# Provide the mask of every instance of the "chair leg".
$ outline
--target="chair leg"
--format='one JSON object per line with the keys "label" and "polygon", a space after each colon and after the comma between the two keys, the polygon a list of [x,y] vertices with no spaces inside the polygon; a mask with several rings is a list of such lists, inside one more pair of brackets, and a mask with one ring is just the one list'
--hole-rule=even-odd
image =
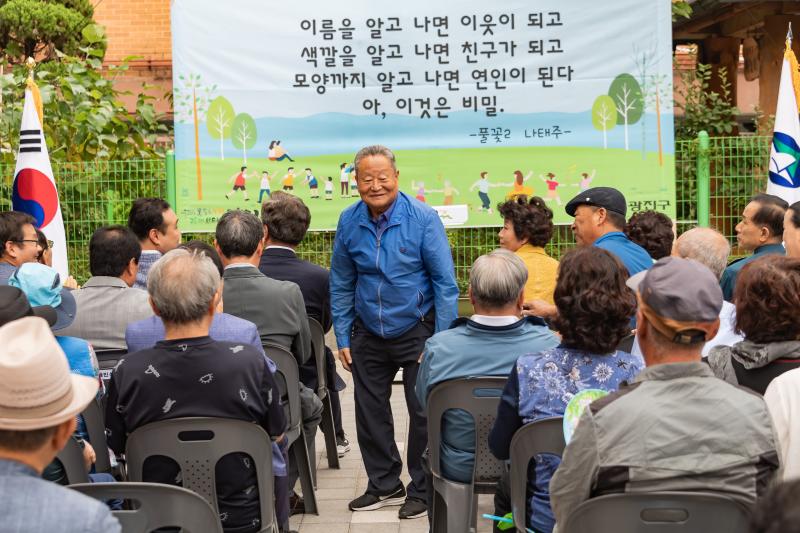
{"label": "chair leg", "polygon": [[296,463],[304,500],[306,514],[318,514],[318,510],[315,493],[314,482],[312,475],[311,463],[309,459],[309,455],[304,435],[301,430],[301,434],[292,444],[290,450]]}
{"label": "chair leg", "polygon": [[320,428],[323,433],[325,441],[327,459],[329,468],[336,469],[340,468],[333,417],[331,406],[330,396],[326,395],[322,400],[323,406],[322,419],[320,424]]}
{"label": "chair leg", "polygon": [[447,508],[443,498],[439,493],[434,490],[433,492],[432,503],[431,519],[433,523],[431,527],[431,533],[447,533]]}

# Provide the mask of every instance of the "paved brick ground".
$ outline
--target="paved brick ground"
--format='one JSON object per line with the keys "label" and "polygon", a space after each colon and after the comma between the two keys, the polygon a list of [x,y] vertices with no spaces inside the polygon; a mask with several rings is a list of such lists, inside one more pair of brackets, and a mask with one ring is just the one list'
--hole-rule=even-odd
{"label": "paved brick ground", "polygon": [[[340,368],[340,373],[347,383],[347,387],[342,393],[343,424],[353,449],[340,459],[341,469],[328,469],[324,443],[321,434],[317,434],[318,488],[316,492],[320,515],[296,515],[291,518],[290,526],[301,533],[422,533],[428,531],[428,519],[398,520],[398,507],[389,507],[377,511],[353,513],[347,507],[348,502],[365,491],[367,481],[356,437],[352,379],[350,374]],[[405,406],[402,385],[394,385],[391,402],[395,422],[396,440],[405,463],[405,445],[408,427],[408,416]],[[482,495],[479,505],[479,513],[492,512],[491,497]],[[478,533],[491,532],[491,525],[487,520],[478,519]],[[410,480],[404,467],[402,479],[405,484]]]}

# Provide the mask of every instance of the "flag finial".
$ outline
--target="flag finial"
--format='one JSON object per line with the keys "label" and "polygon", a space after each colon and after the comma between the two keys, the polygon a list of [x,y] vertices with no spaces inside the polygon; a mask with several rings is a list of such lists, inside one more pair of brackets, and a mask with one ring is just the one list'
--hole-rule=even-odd
{"label": "flag finial", "polygon": [[25,63],[26,67],[28,70],[28,78],[29,80],[33,80],[33,73],[36,66],[36,62],[32,57],[28,57]]}

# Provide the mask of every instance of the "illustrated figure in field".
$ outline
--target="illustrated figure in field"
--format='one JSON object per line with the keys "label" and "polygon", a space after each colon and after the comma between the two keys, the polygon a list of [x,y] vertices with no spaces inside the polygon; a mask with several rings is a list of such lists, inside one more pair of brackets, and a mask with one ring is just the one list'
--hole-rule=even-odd
{"label": "illustrated figure in field", "polygon": [[531,170],[523,177],[521,170],[514,170],[514,182],[510,184],[505,184],[505,186],[511,186],[512,190],[505,196],[507,200],[513,199],[520,196],[532,196],[534,193],[534,188],[524,185],[533,175],[533,171]]}
{"label": "illustrated figure in field", "polygon": [[453,187],[450,181],[446,180],[445,179],[443,187],[444,198],[443,205],[453,205],[453,195],[460,195],[459,191]]}
{"label": "illustrated figure in field", "polygon": [[243,194],[245,201],[249,201],[249,197],[245,187],[245,182],[248,177],[246,173],[247,166],[242,166],[239,173],[233,175],[228,181],[233,183],[233,188],[230,192],[225,195],[227,200],[232,196],[237,190],[241,190]]}
{"label": "illustrated figure in field", "polygon": [[488,179],[488,172],[483,170],[480,174],[480,179],[471,185],[469,190],[472,191],[476,188],[478,189],[478,195],[482,205],[480,209],[490,214],[492,213],[491,202],[489,195],[489,189],[492,187],[498,187],[503,185],[497,184],[491,184]]}
{"label": "illustrated figure in field", "polygon": [[575,186],[579,187],[580,192],[582,192],[589,189],[593,180],[595,176],[595,170],[593,169],[590,174],[586,173],[585,172],[581,173],[581,178],[580,182]]}
{"label": "illustrated figure in field", "polygon": [[319,198],[318,180],[313,174],[311,168],[305,168],[306,177],[304,178],[303,183],[307,183],[309,187],[310,191],[311,198]]}
{"label": "illustrated figure in field", "polygon": [[416,191],[415,198],[421,202],[426,203],[426,193],[425,186],[424,182],[416,182],[412,179],[411,185],[411,189]]}
{"label": "illustrated figure in field", "polygon": [[327,180],[325,183],[325,200],[332,200],[334,187],[333,184],[332,177],[328,176]]}
{"label": "illustrated figure in field", "polygon": [[555,180],[556,175],[552,173],[548,173],[544,176],[539,175],[542,180],[547,186],[547,196],[546,200],[549,201],[555,200],[559,206],[563,204],[562,203],[559,195],[557,189],[560,184],[561,183]]}
{"label": "illustrated figure in field", "polygon": [[292,191],[294,188],[294,182],[295,176],[293,167],[289,167],[287,170],[287,174],[283,177],[281,182],[283,191]]}
{"label": "illustrated figure in field", "polygon": [[295,162],[284,149],[284,148],[280,146],[280,140],[272,140],[269,145],[268,150],[268,159],[272,161],[281,161],[287,159],[291,162]]}
{"label": "illustrated figure in field", "polygon": [[350,175],[353,170],[353,166],[345,162],[340,164],[340,197],[349,197],[350,195],[348,185],[350,181]]}
{"label": "illustrated figure in field", "polygon": [[266,194],[267,198],[271,198],[270,182],[270,178],[269,171],[265,170],[262,173],[259,192],[258,202],[262,203],[263,196]]}
{"label": "illustrated figure in field", "polygon": [[358,195],[358,189],[357,185],[356,174],[351,172],[350,177],[350,196],[354,196]]}

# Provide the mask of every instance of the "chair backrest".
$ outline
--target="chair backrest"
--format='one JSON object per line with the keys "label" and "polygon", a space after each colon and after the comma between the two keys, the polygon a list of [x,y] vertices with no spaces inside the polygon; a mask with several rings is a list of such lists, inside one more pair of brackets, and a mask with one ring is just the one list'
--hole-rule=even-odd
{"label": "chair backrest", "polygon": [[254,423],[229,419],[197,417],[193,418],[178,418],[151,423],[138,428],[128,437],[126,449],[128,476],[131,481],[144,481],[142,475],[144,462],[149,457],[158,455],[170,458],[178,464],[181,470],[183,486],[201,495],[218,511],[215,468],[218,461],[227,454],[242,453],[249,455],[256,467],[260,504],[262,530],[267,530],[273,523],[274,506],[271,441],[266,432]]}
{"label": "chair backrest", "polygon": [[111,472],[111,466],[105,430],[104,416],[100,400],[96,399],[90,402],[82,413],[88,435],[88,439],[95,451],[96,457],[95,466],[96,472]]}
{"label": "chair backrest", "polygon": [[165,527],[180,527],[182,531],[189,533],[224,533],[218,515],[209,503],[196,493],[181,487],[152,483],[127,482],[123,483],[89,483],[69,486],[71,488],[98,500],[121,499],[133,500],[138,503],[136,509],[111,511],[113,515],[118,519],[122,527],[122,533],[150,533],[154,530]]}
{"label": "chair backrest", "polygon": [[616,350],[623,351],[631,354],[635,339],[635,334],[631,334],[621,339],[616,348]]}
{"label": "chair backrest", "polygon": [[578,506],[559,529],[560,533],[594,533],[598,531],[612,531],[646,533],[707,533],[711,532],[744,533],[749,532],[749,511],[727,496],[719,494],[692,492],[653,492],[617,494],[593,498]]}
{"label": "chair backrest", "polygon": [[67,441],[63,449],[59,451],[56,457],[62,465],[67,479],[67,484],[88,483],[89,479],[83,456],[83,452],[77,441],[71,436]]}
{"label": "chair backrest", "polygon": [[431,472],[441,478],[440,457],[441,433],[441,420],[446,411],[452,409],[462,409],[471,415],[475,423],[475,462],[473,480],[475,484],[495,484],[503,472],[503,464],[492,455],[488,447],[488,436],[494,423],[501,394],[506,382],[507,377],[472,377],[447,381],[437,384],[430,393],[428,397],[427,422],[430,464]]}
{"label": "chair backrest", "polygon": [[127,355],[127,350],[107,349],[109,350],[95,350],[95,354],[97,358],[100,371],[100,377],[107,386],[113,372],[120,359]]}
{"label": "chair backrest", "polygon": [[299,393],[299,372],[297,361],[289,350],[279,345],[268,343],[263,343],[264,352],[276,365],[276,380],[284,407],[288,424],[287,435],[292,441],[299,433],[302,418]]}
{"label": "chair backrest", "polygon": [[526,492],[528,480],[528,466],[531,459],[535,456],[544,453],[561,456],[565,447],[562,416],[537,421],[527,424],[516,431],[511,441],[510,448],[511,469],[510,474],[510,490],[512,511],[516,528],[520,531],[525,531],[526,517]]}
{"label": "chair backrest", "polygon": [[317,394],[321,399],[327,394],[326,371],[327,369],[325,349],[325,333],[320,323],[316,319],[308,317],[308,320],[313,350],[316,362],[317,374]]}

